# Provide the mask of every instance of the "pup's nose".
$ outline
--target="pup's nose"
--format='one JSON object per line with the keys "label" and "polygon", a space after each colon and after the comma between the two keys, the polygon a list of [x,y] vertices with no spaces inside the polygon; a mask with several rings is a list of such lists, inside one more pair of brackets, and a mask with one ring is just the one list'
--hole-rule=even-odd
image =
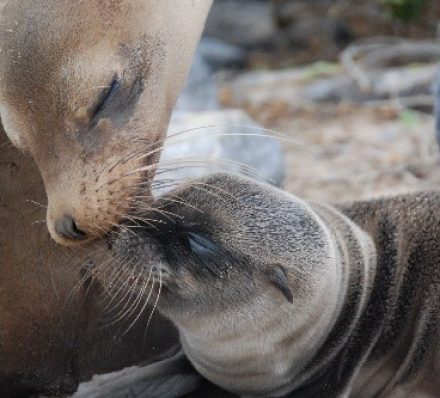
{"label": "pup's nose", "polygon": [[60,236],[65,239],[73,240],[77,241],[87,239],[87,234],[78,228],[73,218],[66,215],[56,220],[54,226],[55,232]]}

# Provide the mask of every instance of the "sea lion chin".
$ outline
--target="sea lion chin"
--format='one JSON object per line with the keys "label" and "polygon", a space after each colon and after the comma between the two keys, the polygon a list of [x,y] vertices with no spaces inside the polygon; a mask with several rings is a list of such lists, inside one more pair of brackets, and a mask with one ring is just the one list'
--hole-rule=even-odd
{"label": "sea lion chin", "polygon": [[159,311],[171,319],[178,328],[183,351],[196,370],[213,383],[229,391],[246,396],[283,397],[397,397],[424,396],[433,398],[439,395],[438,304],[440,297],[440,277],[438,269],[440,224],[431,217],[432,208],[439,205],[440,192],[418,193],[333,207],[325,204],[305,201],[274,188],[245,178],[219,174],[189,183],[158,200],[150,212],[140,215],[132,230],[118,233],[111,247],[122,272],[140,281],[139,286],[151,286]]}
{"label": "sea lion chin", "polygon": [[0,39],[0,119],[6,133],[15,146],[33,157],[42,175],[48,199],[47,225],[53,239],[64,245],[83,244],[105,233],[112,228],[131,207],[133,197],[141,191],[148,196],[150,182],[153,177],[172,108],[184,81],[210,5],[211,0],[163,0],[127,0],[107,1],[97,0],[74,2],[67,0],[2,0],[0,4],[0,23],[2,27]]}

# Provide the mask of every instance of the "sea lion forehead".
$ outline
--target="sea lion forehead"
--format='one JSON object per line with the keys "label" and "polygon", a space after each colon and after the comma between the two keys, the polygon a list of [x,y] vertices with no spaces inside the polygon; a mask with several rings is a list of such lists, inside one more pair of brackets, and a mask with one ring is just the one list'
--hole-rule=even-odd
{"label": "sea lion forehead", "polygon": [[[299,198],[267,184],[245,177],[222,173],[218,173],[185,185],[170,195],[171,212],[179,214],[185,222],[191,225],[201,224],[203,230],[230,250],[240,252],[253,258],[258,258],[264,262],[274,262],[303,261],[317,265],[335,255],[328,228],[316,212],[304,201]],[[174,203],[177,196],[182,204]],[[167,201],[167,195],[162,200]]]}
{"label": "sea lion forehead", "polygon": [[[159,38],[162,33],[153,27],[159,15],[152,15],[154,7],[147,8],[150,1],[129,0],[123,1],[106,1],[98,0],[86,1],[24,0],[20,3],[6,2],[0,17],[0,23],[6,30],[0,41],[0,66],[1,70],[0,103],[4,120],[12,115],[15,121],[26,118],[23,124],[32,126],[40,132],[68,130],[72,127],[70,123],[80,123],[88,117],[87,113],[100,97],[103,90],[110,85],[113,79],[127,71],[145,81],[151,69],[159,73],[163,67],[165,47]],[[35,151],[36,146],[29,141],[39,137],[28,134],[27,141]],[[146,27],[145,17],[151,23]],[[22,112],[26,108],[33,112]]]}
{"label": "sea lion forehead", "polygon": [[[22,0],[18,2],[14,0],[4,0],[0,5],[0,10],[5,21],[10,21],[17,31],[22,32],[26,30],[30,32],[37,32],[43,30],[47,32],[58,32],[60,36],[65,32],[73,33],[76,28],[80,27],[88,31],[95,31],[108,36],[135,29],[141,17],[151,8],[151,0],[78,0],[74,1],[68,0]],[[130,18],[130,24],[126,23],[125,17]],[[58,36],[54,35],[51,39],[56,40]],[[110,23],[113,29],[107,30]],[[145,19],[141,24],[145,27]],[[90,40],[95,39],[91,36]]]}
{"label": "sea lion forehead", "polygon": [[[85,1],[47,0],[24,0],[19,2],[10,1],[6,2],[0,15],[3,30],[0,42],[2,67],[4,83],[24,86],[28,89],[34,86],[40,88],[51,83],[50,76],[74,56],[91,54],[90,48],[94,50],[94,62],[99,64],[101,60],[105,62],[109,56],[116,55],[124,44],[138,39],[150,30],[141,16],[154,19],[151,13],[136,6],[140,1],[135,0],[114,2],[97,0]],[[130,19],[130,24],[123,22]],[[100,50],[96,51],[99,45]]]}

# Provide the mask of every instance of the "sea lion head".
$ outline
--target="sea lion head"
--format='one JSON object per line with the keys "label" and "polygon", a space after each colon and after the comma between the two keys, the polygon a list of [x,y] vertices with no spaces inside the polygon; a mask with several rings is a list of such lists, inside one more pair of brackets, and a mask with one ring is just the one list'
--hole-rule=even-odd
{"label": "sea lion head", "polygon": [[[157,308],[177,325],[185,351],[197,370],[210,380],[237,393],[251,393],[255,390],[273,392],[273,388],[283,384],[289,373],[289,362],[296,356],[306,359],[313,351],[313,347],[327,332],[335,312],[339,296],[340,276],[337,264],[337,253],[327,227],[305,202],[279,190],[246,178],[221,173],[190,183],[161,198],[152,208],[151,212],[138,216],[139,224],[129,231],[123,231],[114,236],[110,244],[117,258],[115,262],[127,276],[119,279],[125,281],[130,276],[141,288],[153,278],[156,282],[156,293],[161,292]],[[211,372],[221,367],[238,371],[231,380],[222,373]],[[284,346],[293,333],[303,348]],[[266,354],[274,348],[273,361],[279,361],[276,367],[270,366]],[[205,366],[207,362],[214,361],[216,366]],[[268,371],[268,377],[259,377]]]}
{"label": "sea lion head", "polygon": [[[331,254],[325,228],[305,202],[266,185],[243,177],[221,173],[191,182],[159,199],[151,208],[150,212],[138,215],[132,224],[110,238],[112,248],[121,261],[129,260],[133,264],[142,264],[142,272],[151,271],[157,278],[162,272],[162,284],[161,307],[177,314],[188,311],[199,314],[215,308],[219,310],[241,302],[250,302],[258,295],[267,294],[275,296],[277,305],[295,302],[295,296],[305,294],[309,289],[308,283],[299,283],[295,279],[296,272],[311,276],[308,280],[313,284],[313,275],[318,274],[324,259]],[[281,218],[274,210],[276,203],[283,206]]]}
{"label": "sea lion head", "polygon": [[9,138],[15,146],[33,157],[42,175],[48,199],[47,224],[52,237],[59,243],[69,245],[86,242],[105,233],[131,209],[133,197],[141,193],[147,196],[172,108],[184,81],[211,2],[206,0],[163,0],[99,0],[83,1],[57,0],[0,0],[0,23],[2,27],[0,38],[0,119]]}

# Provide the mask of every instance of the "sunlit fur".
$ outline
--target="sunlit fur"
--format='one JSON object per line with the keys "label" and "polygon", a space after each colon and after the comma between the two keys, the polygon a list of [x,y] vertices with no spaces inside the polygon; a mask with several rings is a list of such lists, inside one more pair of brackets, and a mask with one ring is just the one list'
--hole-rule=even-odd
{"label": "sunlit fur", "polygon": [[[96,0],[82,1],[60,0],[0,0],[0,119],[6,133],[15,146],[31,155],[40,169],[48,198],[47,226],[52,236],[57,242],[65,245],[84,242],[73,242],[55,234],[54,221],[66,215],[73,217],[78,228],[86,233],[89,240],[104,234],[116,224],[129,209],[133,193],[137,189],[136,180],[119,178],[129,171],[151,165],[140,174],[147,184],[151,181],[162,143],[172,108],[183,84],[210,5],[211,0],[116,0],[108,1]],[[118,79],[118,89],[107,109],[95,116],[93,112],[104,92],[114,79]],[[130,156],[139,150],[138,156]]]}

